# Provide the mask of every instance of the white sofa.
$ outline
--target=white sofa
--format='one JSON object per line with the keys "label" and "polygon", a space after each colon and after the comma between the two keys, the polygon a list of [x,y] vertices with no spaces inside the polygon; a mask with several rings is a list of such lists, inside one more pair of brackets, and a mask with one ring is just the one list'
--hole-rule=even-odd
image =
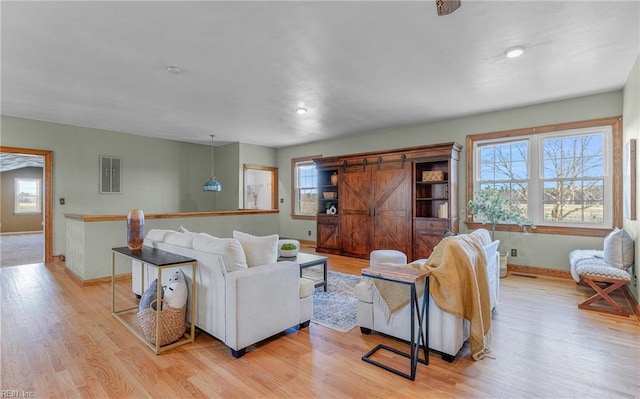
{"label": "white sofa", "polygon": [[[382,308],[376,304],[378,300],[379,293],[371,288],[371,283],[369,279],[364,279],[356,286],[357,306],[357,322],[363,333],[367,334],[373,331],[392,336],[406,341],[410,341],[410,320],[411,316],[409,303],[394,313],[388,323]],[[440,353],[444,360],[452,362],[464,343],[469,339],[470,333],[469,321],[463,319],[442,311],[429,296],[429,348]],[[479,229],[470,234],[478,234],[482,239],[488,277],[490,306],[492,311],[498,304],[500,274],[499,263],[498,240],[492,242],[489,233],[484,229]],[[416,262],[423,262],[423,259]]]}
{"label": "white sofa", "polygon": [[[294,326],[307,327],[313,312],[313,280],[301,279],[299,265],[289,261],[255,265],[246,266],[249,258],[260,259],[261,252],[245,254],[237,239],[217,239],[202,233],[178,232],[167,230],[150,230],[144,241],[144,245],[196,259],[197,308],[195,325],[225,343],[231,350],[234,357],[239,357],[245,354],[247,347]],[[141,281],[142,263],[134,261],[132,267],[132,290],[137,295],[142,295],[142,287],[148,287],[150,282],[157,278],[157,270],[147,265],[144,275],[145,281]],[[188,284],[192,284],[191,267],[182,267]],[[172,270],[164,270],[162,284],[166,285]],[[273,246],[276,260],[278,247],[276,242]]]}

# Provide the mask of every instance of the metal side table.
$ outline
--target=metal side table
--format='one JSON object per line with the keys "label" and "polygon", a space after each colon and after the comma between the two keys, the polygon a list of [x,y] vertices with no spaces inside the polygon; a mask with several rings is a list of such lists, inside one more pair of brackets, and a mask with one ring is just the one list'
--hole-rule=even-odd
{"label": "metal side table", "polygon": [[[150,348],[157,355],[167,350],[187,343],[194,342],[195,338],[196,291],[196,267],[197,261],[191,258],[154,248],[143,246],[141,250],[131,250],[127,247],[120,247],[112,248],[112,314],[124,325]],[[116,254],[120,254],[129,258],[142,262],[142,273],[141,280],[143,285],[142,292],[144,292],[144,265],[146,264],[157,269],[158,273],[158,279],[157,298],[162,298],[162,273],[163,269],[171,268],[188,265],[192,266],[192,276],[190,296],[190,332],[177,341],[168,345],[160,346],[157,338],[154,345],[142,335],[137,328],[130,324],[126,319],[122,317],[123,313],[138,311],[138,306],[116,310],[115,267],[115,258]],[[156,315],[156,337],[159,337],[159,323],[161,306],[157,306]]]}
{"label": "metal side table", "polygon": [[[428,365],[428,318],[429,296],[429,277],[431,273],[426,270],[415,269],[403,267],[391,266],[382,266],[378,266],[370,267],[362,270],[362,275],[368,277],[392,282],[400,284],[409,285],[410,289],[411,323],[411,330],[410,353],[406,353],[383,344],[379,344],[374,348],[362,357],[363,361],[370,363],[401,376],[414,381],[418,362]],[[372,359],[371,356],[380,349],[387,350],[410,359],[410,374],[408,374]],[[416,283],[424,280],[424,289],[422,297],[422,307],[419,306],[418,298],[416,290]],[[418,322],[418,332],[417,343],[415,335],[416,331],[415,325],[416,317]],[[424,360],[419,358],[420,347],[422,347],[424,355]],[[425,327],[423,330],[423,319],[425,322]]]}

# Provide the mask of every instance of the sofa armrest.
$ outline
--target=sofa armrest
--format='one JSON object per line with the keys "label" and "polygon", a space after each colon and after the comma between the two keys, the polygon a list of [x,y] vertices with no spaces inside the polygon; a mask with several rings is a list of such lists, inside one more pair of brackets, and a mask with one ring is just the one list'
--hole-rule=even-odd
{"label": "sofa armrest", "polygon": [[298,324],[300,308],[299,289],[300,270],[298,264],[290,261],[286,261],[265,265],[257,266],[228,273],[225,280],[226,327],[225,344],[235,350],[239,350]]}

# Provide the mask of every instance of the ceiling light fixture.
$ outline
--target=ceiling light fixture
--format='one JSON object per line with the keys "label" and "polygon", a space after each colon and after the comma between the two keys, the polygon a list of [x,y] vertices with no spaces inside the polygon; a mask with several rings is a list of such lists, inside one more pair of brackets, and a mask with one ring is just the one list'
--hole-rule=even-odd
{"label": "ceiling light fixture", "polygon": [[182,71],[179,67],[175,66],[168,66],[167,69],[168,72],[172,74],[178,74],[182,73]]}
{"label": "ceiling light fixture", "polygon": [[296,109],[296,113],[302,115],[302,114],[306,114],[308,112],[307,108],[303,107],[299,107]]}
{"label": "ceiling light fixture", "polygon": [[507,58],[515,58],[521,56],[524,52],[524,47],[522,46],[517,46],[506,49],[504,53]]}
{"label": "ceiling light fixture", "polygon": [[220,182],[216,178],[214,175],[214,160],[213,156],[214,148],[214,135],[210,135],[211,139],[211,178],[203,184],[203,192],[219,192],[222,190],[222,186]]}

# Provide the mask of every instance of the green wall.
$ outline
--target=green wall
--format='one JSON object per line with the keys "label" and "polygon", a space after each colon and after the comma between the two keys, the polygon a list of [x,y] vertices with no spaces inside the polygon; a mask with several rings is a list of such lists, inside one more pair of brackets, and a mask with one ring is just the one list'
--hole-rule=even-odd
{"label": "green wall", "polygon": [[[465,146],[467,135],[488,132],[623,115],[623,94],[621,90],[607,93],[471,116],[416,126],[402,127],[360,134],[338,139],[284,148],[278,151],[278,164],[280,179],[280,197],[285,199],[285,203],[280,205],[280,232],[282,236],[311,240],[315,240],[316,227],[314,221],[293,220],[290,216],[291,187],[290,180],[290,158],[314,155],[330,156],[455,141]],[[569,270],[568,254],[574,248],[602,248],[603,238],[576,236],[496,232],[496,239],[501,240],[500,250],[504,252],[514,248],[518,250],[518,257],[508,259],[511,264]],[[460,214],[464,214],[466,171],[466,148],[464,148],[459,166],[460,178],[459,206]],[[461,223],[461,230],[465,232],[465,224]],[[311,230],[311,237],[306,233]]]}
{"label": "green wall", "polygon": [[624,229],[628,231],[635,240],[635,265],[633,269],[634,278],[630,285],[631,291],[638,302],[640,299],[640,289],[638,286],[640,259],[640,224],[639,220],[640,216],[640,155],[637,154],[640,152],[640,55],[636,61],[625,85],[624,92],[623,135],[623,143],[627,143],[631,139],[639,140],[636,144],[636,220],[624,219]]}
{"label": "green wall", "polygon": [[236,165],[240,162],[239,157],[239,143],[232,143],[217,148],[215,158],[217,178],[222,184],[222,191],[218,193],[209,193],[209,198],[213,203],[217,203],[217,210],[226,211],[237,210],[238,192],[238,173]]}
{"label": "green wall", "polygon": [[[65,228],[64,213],[91,214],[126,214],[131,208],[141,208],[147,213],[166,213],[186,211],[217,211],[216,194],[202,192],[202,185],[209,177],[211,166],[209,146],[185,143],[162,139],[149,138],[116,132],[3,116],[0,120],[1,144],[5,146],[53,150],[53,255],[64,254],[65,246]],[[123,194],[99,194],[99,158],[100,154],[123,158],[122,178],[123,182]],[[66,205],[58,205],[61,197],[65,197]],[[217,153],[225,149],[216,149]]]}

